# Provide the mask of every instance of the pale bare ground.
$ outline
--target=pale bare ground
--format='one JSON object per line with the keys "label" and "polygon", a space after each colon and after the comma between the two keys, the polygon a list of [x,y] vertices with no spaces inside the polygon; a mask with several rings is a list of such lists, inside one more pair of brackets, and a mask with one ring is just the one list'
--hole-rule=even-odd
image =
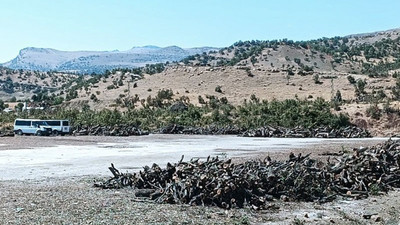
{"label": "pale bare ground", "polygon": [[102,136],[81,136],[47,137],[25,136],[6,137],[0,138],[0,180],[7,180],[16,179],[20,180],[89,175],[98,176],[110,175],[107,167],[113,162],[120,170],[131,172],[137,172],[146,165],[158,164],[163,167],[169,162],[173,163],[179,161],[183,155],[185,161],[194,158],[205,159],[209,156],[216,157],[230,158],[237,162],[252,159],[263,159],[268,156],[276,160],[287,160],[290,152],[297,154],[311,154],[312,158],[328,159],[322,153],[339,151],[351,152],[353,147],[366,146],[384,141],[386,138],[341,139],[295,138],[248,138],[231,135],[217,135],[213,136],[201,135],[169,135],[156,134],[145,136],[118,137]]}
{"label": "pale bare ground", "polygon": [[[353,139],[330,139],[308,138],[291,139],[289,138],[245,138],[237,139],[232,135],[218,135],[214,136],[196,135],[156,135],[123,137],[109,136],[76,136],[70,135],[66,136],[48,137],[26,136],[4,137],[0,138],[0,151],[5,150],[34,149],[49,147],[65,146],[68,148],[74,148],[74,146],[98,146],[106,143],[120,145],[126,143],[144,142],[143,144],[155,142],[168,144],[169,141],[176,142],[180,149],[191,147],[185,145],[187,140],[193,140],[192,145],[202,145],[201,141],[207,141],[207,137],[214,137],[213,141],[216,141],[215,146],[211,145],[209,146],[214,152],[219,153],[240,152],[231,156],[238,160],[264,159],[267,155],[277,160],[286,160],[290,152],[296,154],[311,154],[310,157],[317,158],[328,158],[320,154],[328,152],[334,153],[339,151],[350,152],[355,148],[375,145],[383,142],[389,139],[389,137]],[[216,139],[224,137],[230,137],[225,140],[233,142],[228,145]],[[295,142],[301,142],[301,146],[296,146]],[[254,144],[246,141],[251,139]],[[272,145],[271,144],[274,140],[278,141]],[[290,140],[298,140],[293,142]],[[265,147],[261,146],[265,143]],[[238,144],[235,147],[234,143]],[[178,154],[178,157],[182,156]]]}
{"label": "pale bare ground", "polygon": [[398,206],[400,199],[400,192],[397,190],[377,196],[372,196],[368,199],[356,200],[338,199],[333,202],[322,204],[310,202],[284,202],[277,200],[269,203],[270,209],[259,211],[247,209],[236,209],[226,210],[214,207],[160,204],[156,204],[146,200],[136,198],[132,195],[133,190],[129,188],[117,190],[105,190],[92,188],[92,177],[82,177],[76,178],[72,177],[64,179],[56,179],[0,182],[0,224],[7,224],[398,224],[400,220],[400,214]]}
{"label": "pale bare ground", "polygon": [[[238,209],[226,210],[215,207],[161,204],[155,204],[147,200],[135,198],[132,189],[108,190],[97,189],[92,187],[94,181],[105,179],[104,177],[92,176],[81,176],[77,177],[51,177],[43,179],[0,181],[0,224],[334,224],[398,224],[400,220],[400,212],[398,206],[400,199],[400,190],[395,190],[365,199],[353,200],[340,198],[330,203],[321,204],[314,202],[284,202],[277,200],[270,203],[268,210],[259,211],[247,209]],[[44,146],[69,145],[93,145],[100,142],[117,142],[121,139],[114,137],[79,137],[68,136],[56,138],[18,137],[13,139],[12,138],[0,138],[0,151],[7,149],[4,145],[11,142],[14,150]],[[323,157],[318,153],[325,152],[350,151],[354,148],[383,142],[382,138],[366,140],[349,142],[343,141],[335,141],[329,144],[314,145],[304,149],[289,149],[296,153],[306,154],[312,152],[314,157]],[[286,159],[288,154],[278,151],[267,153],[274,159]],[[260,154],[239,158],[235,160],[256,159],[263,159],[266,155]]]}

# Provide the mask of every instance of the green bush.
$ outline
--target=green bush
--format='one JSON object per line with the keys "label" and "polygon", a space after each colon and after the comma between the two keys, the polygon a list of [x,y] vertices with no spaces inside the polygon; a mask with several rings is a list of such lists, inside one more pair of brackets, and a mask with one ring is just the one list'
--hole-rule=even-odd
{"label": "green bush", "polygon": [[376,104],[369,106],[366,111],[367,116],[377,120],[380,119],[380,118],[382,114],[381,110],[379,108]]}
{"label": "green bush", "polygon": [[348,77],[347,75],[347,78],[350,84],[355,84],[356,82],[355,78],[353,76],[349,75]]}
{"label": "green bush", "polygon": [[215,92],[222,93],[222,86],[218,85],[217,87],[216,85]]}

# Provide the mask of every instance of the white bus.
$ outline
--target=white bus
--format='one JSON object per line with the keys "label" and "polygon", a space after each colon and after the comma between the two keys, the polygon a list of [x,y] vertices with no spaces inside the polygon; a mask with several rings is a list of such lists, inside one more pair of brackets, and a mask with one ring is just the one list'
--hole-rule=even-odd
{"label": "white bus", "polygon": [[40,136],[46,135],[47,136],[51,134],[52,130],[50,126],[45,121],[34,119],[16,119],[14,123],[14,133],[19,135],[28,134]]}
{"label": "white bus", "polygon": [[69,120],[44,120],[52,129],[53,134],[56,135],[60,135],[69,134],[70,132],[70,124]]}

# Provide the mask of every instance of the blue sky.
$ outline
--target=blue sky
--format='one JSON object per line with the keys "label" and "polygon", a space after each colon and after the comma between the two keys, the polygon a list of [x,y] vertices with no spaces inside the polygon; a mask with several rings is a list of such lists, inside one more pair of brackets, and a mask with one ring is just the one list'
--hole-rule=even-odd
{"label": "blue sky", "polygon": [[155,45],[163,47],[173,45],[184,47],[212,46],[219,47],[228,46],[239,40],[266,40],[287,38],[294,40],[306,40],[324,37],[341,36],[351,34],[385,30],[400,27],[400,0],[394,0],[304,0],[300,1],[292,0],[203,0],[197,1],[189,0],[58,0],[1,0],[0,15],[1,36],[0,47],[0,62],[5,62],[15,57],[20,49],[27,47],[44,47],[62,50],[127,50],[134,46]]}

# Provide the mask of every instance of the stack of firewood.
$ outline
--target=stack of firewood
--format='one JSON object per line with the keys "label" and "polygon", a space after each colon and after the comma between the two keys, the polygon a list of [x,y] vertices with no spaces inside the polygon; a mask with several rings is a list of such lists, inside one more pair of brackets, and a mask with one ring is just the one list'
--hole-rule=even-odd
{"label": "stack of firewood", "polygon": [[166,203],[200,205],[211,205],[225,208],[240,207],[250,207],[256,209],[268,208],[268,202],[277,199],[296,201],[314,201],[325,202],[330,201],[339,195],[351,198],[361,198],[387,191],[394,187],[400,187],[400,141],[389,140],[383,144],[367,148],[354,149],[353,154],[345,154],[334,159],[330,159],[326,163],[312,159],[308,156],[290,154],[287,161],[275,161],[268,157],[262,161],[253,160],[235,164],[229,159],[222,160],[217,157],[209,157],[205,160],[193,159],[187,162],[183,162],[183,157],[178,163],[172,164],[168,163],[164,169],[155,164],[150,167],[146,167],[137,173],[121,173],[113,165],[109,168],[113,174],[112,179],[99,183],[95,183],[95,187],[110,188],[134,187],[136,195],[148,197],[159,203]]}

